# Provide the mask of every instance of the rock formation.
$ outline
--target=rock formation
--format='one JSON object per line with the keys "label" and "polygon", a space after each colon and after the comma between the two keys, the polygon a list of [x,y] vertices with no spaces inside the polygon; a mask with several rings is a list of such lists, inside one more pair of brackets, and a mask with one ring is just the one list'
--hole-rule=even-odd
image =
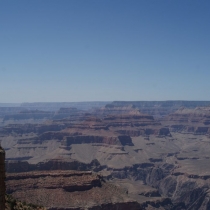
{"label": "rock formation", "polygon": [[124,189],[122,189],[104,181],[100,176],[91,172],[73,171],[47,171],[43,172],[33,172],[14,174],[7,174],[7,192],[12,195],[16,198],[23,201],[30,203],[36,203],[34,204],[45,206],[49,209],[76,209],[80,210],[85,209],[101,209],[101,207],[104,206],[102,209],[111,209],[115,210],[120,209],[127,209],[138,210],[142,209],[139,204],[128,197]]}
{"label": "rock formation", "polygon": [[171,114],[162,119],[162,123],[166,125],[170,128],[171,131],[176,132],[180,132],[191,133],[199,135],[206,134],[210,134],[210,107],[198,107],[194,109],[190,109],[182,107],[182,108]]}
{"label": "rock formation", "polygon": [[0,210],[5,210],[5,153],[1,146],[0,147]]}

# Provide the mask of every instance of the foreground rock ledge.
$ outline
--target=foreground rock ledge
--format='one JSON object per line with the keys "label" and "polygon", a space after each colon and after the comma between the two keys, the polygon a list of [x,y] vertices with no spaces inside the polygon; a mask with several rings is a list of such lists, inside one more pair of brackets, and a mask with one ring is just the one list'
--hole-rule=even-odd
{"label": "foreground rock ledge", "polygon": [[129,199],[125,192],[121,189],[111,184],[106,183],[100,176],[94,173],[87,171],[88,172],[74,171],[43,171],[41,172],[33,172],[21,173],[7,174],[7,179],[6,183],[7,187],[7,193],[11,194],[17,199],[25,202],[43,206],[47,207],[47,209],[96,209],[99,207],[103,209],[115,209],[119,208],[123,210],[124,209],[138,209],[138,203]]}
{"label": "foreground rock ledge", "polygon": [[153,205],[153,209],[159,208],[162,205],[171,205],[171,204],[169,199],[159,198],[156,202],[155,200],[142,202],[141,204],[130,198],[127,194],[126,190],[103,180],[103,178],[99,175],[88,171],[84,172],[80,171],[35,171],[37,172],[15,173],[7,174],[6,187],[7,185],[7,193],[12,195],[16,199],[20,200],[23,202],[35,204],[39,206],[44,206],[48,209],[53,210],[83,210],[87,209],[92,210],[120,210],[126,210],[130,209],[135,210],[147,209],[148,206]]}

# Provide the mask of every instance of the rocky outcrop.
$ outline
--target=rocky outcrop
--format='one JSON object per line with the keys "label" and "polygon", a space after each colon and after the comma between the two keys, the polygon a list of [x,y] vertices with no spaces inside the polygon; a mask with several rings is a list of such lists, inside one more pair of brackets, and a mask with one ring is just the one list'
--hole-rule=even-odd
{"label": "rocky outcrop", "polygon": [[1,146],[0,147],[0,210],[5,210],[5,162],[4,164],[5,158],[5,153]]}
{"label": "rocky outcrop", "polygon": [[47,171],[43,171],[41,172],[32,172],[15,174],[15,173],[11,174],[7,174],[7,193],[11,194],[17,191],[25,191],[35,189],[56,189],[60,188],[60,185],[66,191],[70,192],[77,191],[84,191],[89,190],[94,187],[101,187],[101,184],[100,177],[95,174],[91,172],[73,171],[52,171],[54,172]]}
{"label": "rocky outcrop", "polygon": [[162,198],[157,193],[153,195],[159,197],[149,197],[152,195],[144,196],[142,195],[138,202],[130,198],[125,189],[114,184],[104,180],[101,176],[89,171],[36,171],[38,172],[19,173],[7,174],[7,192],[16,199],[35,204],[39,206],[43,205],[52,210],[101,210],[99,209],[108,210],[125,210],[129,209],[136,210],[163,209],[167,210],[171,209],[181,209],[179,204],[177,208],[176,208],[169,198]]}
{"label": "rocky outcrop", "polygon": [[49,209],[55,209],[59,210],[64,209],[76,209],[80,210],[85,209],[111,209],[115,210],[120,209],[135,209],[141,210],[140,205],[136,202],[129,199],[124,190],[106,182],[98,175],[91,172],[65,171],[47,171],[45,172],[35,172],[16,174],[7,174],[7,191],[15,198],[27,202],[45,206]]}

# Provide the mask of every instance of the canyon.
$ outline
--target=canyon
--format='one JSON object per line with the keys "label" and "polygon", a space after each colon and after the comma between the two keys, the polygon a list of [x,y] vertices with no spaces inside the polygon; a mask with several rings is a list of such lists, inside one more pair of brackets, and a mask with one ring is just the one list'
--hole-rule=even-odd
{"label": "canyon", "polygon": [[[73,106],[53,108],[37,104],[20,106],[27,110],[12,111],[9,115],[8,110],[1,115],[3,120],[0,129],[0,136],[1,144],[6,152],[6,191],[15,198],[26,202],[44,206],[48,209],[76,209],[80,210],[85,209],[148,209],[199,210],[210,209],[209,192],[210,182],[210,102],[199,102],[169,101],[167,102],[114,102],[103,104],[88,105],[88,109],[82,109]],[[27,107],[36,107],[31,110]],[[36,111],[38,105],[41,109]]]}

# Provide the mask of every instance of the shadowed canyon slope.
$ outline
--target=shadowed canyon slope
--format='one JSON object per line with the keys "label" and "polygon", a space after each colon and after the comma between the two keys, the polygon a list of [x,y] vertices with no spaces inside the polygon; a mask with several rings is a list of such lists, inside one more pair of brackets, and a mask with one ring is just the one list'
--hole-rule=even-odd
{"label": "shadowed canyon slope", "polygon": [[[114,186],[120,189],[124,194],[126,202],[134,202],[138,209],[195,209],[204,210],[210,207],[209,197],[210,171],[209,165],[210,161],[210,107],[194,107],[197,103],[189,103],[190,108],[177,108],[174,112],[170,113],[175,106],[169,110],[167,105],[167,111],[159,119],[160,112],[154,116],[145,114],[130,102],[129,106],[110,105],[88,111],[79,111],[75,109],[60,109],[54,116],[58,116],[41,123],[9,124],[1,128],[0,133],[2,144],[6,151],[8,177],[14,177],[7,181],[8,190],[16,197],[22,199],[24,191],[15,184],[15,180],[26,180],[22,183],[29,183],[26,187],[35,186],[40,193],[46,190],[58,190],[64,197],[69,196],[65,187],[59,190],[56,184],[60,179],[51,184],[53,189],[38,184],[37,180],[33,177],[34,183],[30,183],[30,176],[35,176],[34,173],[45,176],[46,170],[62,170],[95,171],[101,175],[105,181],[95,187],[99,190],[105,190],[104,186]],[[76,192],[81,195],[78,184]],[[13,179],[15,188],[10,187]],[[23,175],[23,171],[29,173],[27,176]],[[93,188],[84,190],[84,193],[91,190]],[[154,108],[150,109],[153,114]],[[31,195],[36,192],[32,190]],[[93,200],[90,196],[88,200]],[[111,199],[109,203],[114,203]],[[60,209],[62,205],[58,204]],[[116,205],[113,209],[117,209]]]}

